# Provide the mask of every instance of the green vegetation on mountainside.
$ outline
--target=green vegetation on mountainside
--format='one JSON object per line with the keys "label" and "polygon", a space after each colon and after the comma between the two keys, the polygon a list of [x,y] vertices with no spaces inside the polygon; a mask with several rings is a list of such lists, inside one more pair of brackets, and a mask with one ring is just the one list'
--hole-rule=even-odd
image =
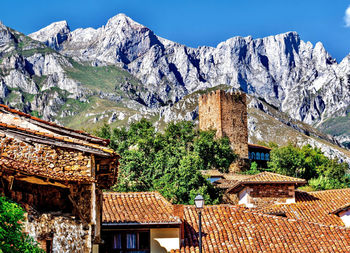
{"label": "green vegetation on mountainside", "polygon": [[116,66],[93,66],[85,64],[81,64],[71,60],[70,61],[73,67],[65,68],[67,74],[70,78],[78,81],[90,89],[94,91],[113,92],[120,95],[123,94],[120,90],[121,84],[128,82],[135,86],[135,87],[142,88],[142,86],[140,82],[128,72]]}
{"label": "green vegetation on mountainside", "polygon": [[[113,110],[126,115],[124,119],[114,122],[110,124],[111,127],[124,126],[128,125],[128,117],[137,113],[139,111],[128,108],[122,106],[112,101],[106,99],[102,99],[97,96],[89,96],[89,102],[80,102],[76,100],[70,99],[67,102],[58,113],[60,116],[63,112],[63,110],[73,112],[73,114],[58,118],[65,126],[70,127],[76,129],[83,129],[90,132],[103,126],[108,120],[112,115]],[[100,119],[96,122],[94,122],[95,117]]]}
{"label": "green vegetation on mountainside", "polygon": [[[337,117],[326,120],[319,128],[324,132],[331,135],[337,136],[344,135],[349,135],[350,137],[350,127],[349,129],[350,121],[350,113],[348,113],[347,116]],[[344,143],[342,144],[346,146],[350,149],[350,143]]]}

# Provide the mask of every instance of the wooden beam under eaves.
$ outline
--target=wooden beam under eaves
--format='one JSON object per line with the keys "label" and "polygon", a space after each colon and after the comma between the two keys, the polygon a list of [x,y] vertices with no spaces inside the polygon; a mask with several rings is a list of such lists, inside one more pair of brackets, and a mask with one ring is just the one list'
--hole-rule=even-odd
{"label": "wooden beam under eaves", "polygon": [[15,179],[19,181],[24,181],[33,184],[46,185],[55,186],[63,188],[69,188],[69,186],[61,183],[59,182],[50,182],[50,180],[48,179],[41,179],[34,176],[19,176]]}

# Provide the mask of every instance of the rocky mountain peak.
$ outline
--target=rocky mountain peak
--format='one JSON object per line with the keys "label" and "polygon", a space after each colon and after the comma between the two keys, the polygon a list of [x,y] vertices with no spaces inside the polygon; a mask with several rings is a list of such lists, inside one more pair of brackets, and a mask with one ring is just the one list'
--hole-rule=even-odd
{"label": "rocky mountain peak", "polygon": [[14,37],[10,30],[4,24],[0,23],[0,48],[7,45],[8,43],[14,39]]}
{"label": "rocky mountain peak", "polygon": [[56,50],[60,49],[60,45],[65,41],[66,41],[70,33],[70,29],[67,23],[68,22],[64,20],[64,21],[55,22],[42,29],[38,31],[28,35],[30,37],[35,40],[37,40]]}
{"label": "rocky mountain peak", "polygon": [[[312,44],[302,40],[297,32],[293,31],[261,38],[243,37],[234,37],[220,43],[215,47],[204,46],[196,48],[192,48],[158,37],[151,30],[128,17],[124,14],[118,14],[107,21],[106,25],[96,29],[90,28],[81,28],[71,32],[66,22],[57,22],[30,35],[34,39],[41,41],[64,55],[93,66],[110,65],[116,65],[124,68],[142,84],[143,90],[133,87],[126,82],[121,85],[128,92],[132,91],[140,97],[134,101],[142,101],[142,105],[155,109],[172,105],[186,96],[199,90],[213,87],[224,84],[231,87],[237,88],[261,98],[269,104],[287,114],[293,118],[309,124],[320,125],[333,117],[345,117],[349,111],[350,101],[350,55],[339,64],[331,57],[321,43]],[[0,43],[3,36],[5,43],[10,39],[9,34],[0,31]],[[27,62],[44,62],[37,57],[30,57]],[[35,69],[34,73],[42,73]]]}
{"label": "rocky mountain peak", "polygon": [[0,19],[0,29],[5,29],[6,27]]}
{"label": "rocky mountain peak", "polygon": [[106,26],[104,26],[108,29],[109,28],[120,28],[118,29],[124,28],[139,29],[146,28],[146,27],[136,22],[129,17],[122,13],[120,13],[113,17],[108,20]]}

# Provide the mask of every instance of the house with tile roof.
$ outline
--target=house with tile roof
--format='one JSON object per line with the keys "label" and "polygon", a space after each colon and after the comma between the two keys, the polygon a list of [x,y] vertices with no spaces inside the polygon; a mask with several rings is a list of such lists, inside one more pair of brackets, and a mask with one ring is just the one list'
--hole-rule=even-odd
{"label": "house with tile roof", "polygon": [[[330,226],[319,223],[310,222],[303,220],[293,219],[260,213],[250,210],[244,209],[238,206],[226,205],[219,205],[215,206],[205,206],[202,212],[202,238],[203,252],[209,253],[214,252],[300,252],[350,252],[350,229],[339,226]],[[192,253],[199,252],[198,241],[198,210],[192,206],[184,206],[184,226],[185,238],[181,246],[180,250],[174,250],[171,252]]]}
{"label": "house with tile roof", "polygon": [[[281,216],[265,213],[259,209],[249,209],[240,205],[207,205],[202,210],[202,238],[203,252],[350,252],[350,229],[339,223],[322,224],[321,219],[312,221],[304,219]],[[198,209],[189,205],[172,205],[157,192],[137,192],[135,193],[104,193],[103,206],[102,237],[105,243],[100,252],[171,252],[194,253],[199,251],[198,245],[199,239]],[[338,205],[332,205],[327,209],[331,209]]]}
{"label": "house with tile roof", "polygon": [[23,206],[27,212],[26,231],[35,238],[46,252],[97,252],[101,239],[102,189],[108,188],[114,184],[117,176],[119,156],[112,150],[107,147],[109,141],[88,134],[84,132],[66,128],[40,119],[0,104],[0,192]]}
{"label": "house with tile roof", "polygon": [[208,171],[202,171],[203,175],[208,177],[211,182],[217,187],[222,189],[225,191],[224,198],[224,203],[235,204],[242,204],[249,208],[269,206],[272,204],[293,203],[295,202],[295,191],[298,187],[306,184],[306,180],[282,175],[270,172],[262,172],[255,175],[249,175],[233,173],[222,173],[217,170],[210,170]]}
{"label": "house with tile roof", "polygon": [[311,192],[297,191],[295,193],[295,203],[287,204],[275,204],[261,208],[257,208],[258,211],[269,214],[277,214],[292,219],[305,220],[305,221],[323,224],[331,226],[349,226],[349,220],[350,187],[345,189],[340,189],[320,191]]}
{"label": "house with tile roof", "polygon": [[159,253],[168,252],[172,249],[180,249],[181,228],[183,228],[183,223],[180,217],[182,215],[177,205],[173,205],[157,192],[132,192],[128,193],[106,192],[103,195],[102,237],[104,243],[99,252],[137,252],[148,253],[146,252]]}

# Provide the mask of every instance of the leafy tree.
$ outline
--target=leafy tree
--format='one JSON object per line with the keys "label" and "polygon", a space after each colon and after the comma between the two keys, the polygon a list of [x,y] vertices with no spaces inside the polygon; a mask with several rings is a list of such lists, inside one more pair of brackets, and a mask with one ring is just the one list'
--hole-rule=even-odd
{"label": "leafy tree", "polygon": [[253,175],[257,174],[261,172],[258,168],[258,165],[255,161],[251,163],[250,169],[244,172],[244,174]]}
{"label": "leafy tree", "polygon": [[287,146],[279,148],[272,149],[270,156],[270,162],[268,162],[268,167],[273,171],[280,174],[303,178],[303,174],[304,170],[303,165],[303,158],[297,147],[293,146],[292,144],[288,144]]}
{"label": "leafy tree", "polygon": [[0,252],[12,253],[19,252],[28,253],[45,252],[40,249],[35,241],[28,235],[23,232],[24,224],[23,226],[24,216],[24,210],[14,202],[10,201],[4,197],[0,195]]}
{"label": "leafy tree", "polygon": [[301,148],[291,144],[280,148],[276,147],[272,149],[270,156],[270,162],[268,162],[268,167],[274,172],[290,176],[303,178],[309,181],[310,186],[317,190],[330,189],[349,187],[350,185],[350,181],[346,174],[349,168],[348,164],[339,162],[335,159],[330,159],[324,155],[322,151],[318,148],[314,148],[310,145],[306,145]]}
{"label": "leafy tree", "polygon": [[118,191],[150,191],[154,190],[158,191],[174,203],[192,203],[196,194],[201,193],[208,203],[217,203],[220,198],[220,192],[211,185],[209,181],[204,178],[199,170],[204,170],[216,168],[222,171],[227,171],[230,165],[236,158],[231,148],[227,138],[219,139],[215,139],[215,131],[201,131],[195,130],[193,123],[184,121],[177,123],[170,123],[163,133],[158,133],[149,121],[143,119],[130,125],[129,129],[123,128],[116,128],[112,130],[106,125],[101,128],[97,133],[100,137],[106,137],[110,136],[111,141],[110,146],[121,155],[119,176],[117,184],[112,189]]}

